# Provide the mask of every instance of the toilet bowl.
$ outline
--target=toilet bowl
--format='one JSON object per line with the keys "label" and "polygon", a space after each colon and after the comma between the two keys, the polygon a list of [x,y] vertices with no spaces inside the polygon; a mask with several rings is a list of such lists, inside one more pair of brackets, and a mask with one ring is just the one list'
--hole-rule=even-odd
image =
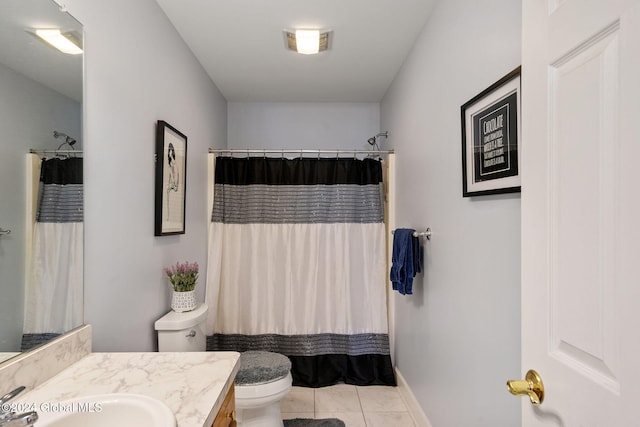
{"label": "toilet bowl", "polygon": [[[235,380],[235,402],[238,426],[243,427],[283,427],[280,409],[280,401],[292,388],[291,363],[287,357],[277,353],[258,351],[248,351],[240,354],[240,367]],[[155,328],[158,334],[158,348],[160,352],[206,351],[206,337],[204,329],[208,308],[205,304],[200,304],[192,311],[179,313],[171,311],[155,322]]]}
{"label": "toilet bowl", "polygon": [[241,365],[236,377],[235,397],[238,426],[245,427],[282,427],[283,423],[280,410],[280,401],[292,388],[291,363],[287,357],[277,353],[258,351],[248,351],[241,354],[240,359]]}

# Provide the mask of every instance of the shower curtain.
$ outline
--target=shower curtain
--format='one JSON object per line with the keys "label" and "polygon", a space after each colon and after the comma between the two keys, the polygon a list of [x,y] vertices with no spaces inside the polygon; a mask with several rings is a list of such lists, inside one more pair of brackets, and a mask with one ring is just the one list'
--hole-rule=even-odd
{"label": "shower curtain", "polygon": [[32,238],[29,273],[27,279],[25,302],[25,317],[22,349],[31,347],[82,324],[83,315],[83,158],[62,158],[43,159],[41,163],[37,208]]}
{"label": "shower curtain", "polygon": [[386,243],[381,162],[375,159],[309,158],[287,159],[218,157],[215,161],[213,207],[209,235],[206,301],[210,308],[207,324],[208,350],[261,350],[279,352],[291,358],[294,385],[318,387],[342,382],[359,385],[396,385],[389,350],[386,297]]}

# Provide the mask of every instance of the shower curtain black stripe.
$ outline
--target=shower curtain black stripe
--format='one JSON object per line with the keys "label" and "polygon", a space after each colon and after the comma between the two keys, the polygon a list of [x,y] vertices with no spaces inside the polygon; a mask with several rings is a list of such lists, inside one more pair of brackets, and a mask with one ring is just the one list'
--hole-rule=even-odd
{"label": "shower curtain black stripe", "polygon": [[360,385],[396,385],[390,357],[386,310],[386,265],[381,162],[373,159],[253,158],[218,157],[216,161],[213,209],[211,219],[206,299],[211,309],[207,325],[209,350],[263,350],[283,353],[291,359],[294,384],[315,387],[343,382]]}
{"label": "shower curtain black stripe", "polygon": [[358,185],[375,184],[382,182],[382,170],[379,166],[379,161],[374,159],[332,158],[323,158],[319,159],[309,158],[287,159],[278,158],[250,157],[241,159],[221,156],[216,159],[215,181],[217,184],[244,185],[262,184],[267,185],[319,185],[354,184]]}
{"label": "shower curtain black stripe", "polygon": [[40,191],[37,215],[37,222],[59,223],[83,221],[83,158],[70,158],[64,159],[54,158],[42,161],[40,181]]}

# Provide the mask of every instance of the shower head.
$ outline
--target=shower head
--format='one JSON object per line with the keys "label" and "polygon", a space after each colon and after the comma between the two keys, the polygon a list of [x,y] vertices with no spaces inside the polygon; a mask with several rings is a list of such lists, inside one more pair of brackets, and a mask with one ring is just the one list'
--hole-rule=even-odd
{"label": "shower head", "polygon": [[372,146],[377,148],[377,140],[378,138],[384,136],[386,139],[388,136],[388,131],[383,131],[385,132],[381,132],[372,137],[367,140],[368,144]]}
{"label": "shower head", "polygon": [[73,138],[64,133],[57,131],[54,130],[53,134],[54,138],[58,139],[59,138],[64,138],[64,142],[57,148],[60,149],[63,145],[67,144],[71,147],[73,148],[73,146],[77,141]]}

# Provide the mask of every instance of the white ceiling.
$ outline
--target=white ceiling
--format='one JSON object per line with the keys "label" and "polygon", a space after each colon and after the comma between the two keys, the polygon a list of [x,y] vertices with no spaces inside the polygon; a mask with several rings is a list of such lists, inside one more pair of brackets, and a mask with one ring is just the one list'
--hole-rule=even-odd
{"label": "white ceiling", "polygon": [[[224,96],[229,102],[379,102],[385,93],[427,20],[429,12],[435,0],[156,0]],[[317,55],[301,55],[285,49],[283,29],[317,28],[333,30],[332,49]]]}

